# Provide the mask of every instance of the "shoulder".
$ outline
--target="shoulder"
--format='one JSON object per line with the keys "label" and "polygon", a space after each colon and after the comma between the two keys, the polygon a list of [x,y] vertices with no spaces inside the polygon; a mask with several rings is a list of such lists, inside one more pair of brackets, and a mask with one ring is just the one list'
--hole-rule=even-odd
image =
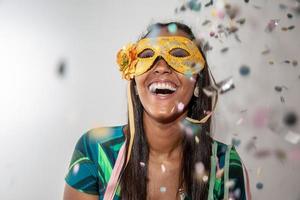
{"label": "shoulder", "polygon": [[[219,169],[223,169],[223,174],[224,172],[222,179],[220,180],[222,185],[219,189],[218,193],[222,193],[221,197],[223,194],[234,193],[237,189],[239,194],[239,199],[246,199],[245,188],[244,174],[243,169],[243,165],[240,157],[238,153],[233,145],[228,145],[218,141],[214,140],[214,144],[216,144],[217,148],[217,153],[218,167]],[[229,188],[228,187],[228,192],[223,192],[227,189],[223,187],[227,184]]]}
{"label": "shoulder", "polygon": [[102,127],[94,128],[89,130],[82,135],[77,142],[75,149],[77,151],[83,153],[92,160],[95,161],[105,154],[110,157],[114,158],[125,140],[125,136],[123,130],[125,126],[121,125],[122,126]]}
{"label": "shoulder", "polygon": [[87,132],[82,135],[82,138],[88,140],[86,141],[92,144],[95,143],[101,144],[108,143],[113,143],[114,141],[123,140],[125,139],[125,136],[123,131],[125,127],[125,125],[121,125],[119,126],[103,127],[99,127],[88,130]]}
{"label": "shoulder", "polygon": [[240,164],[241,166],[241,160],[239,155],[235,148],[235,146],[226,144],[216,140],[214,140],[215,145],[216,143],[217,149],[217,156],[219,163],[220,168],[223,168],[225,164],[226,158],[229,159],[227,162],[229,161],[230,166],[231,165]]}
{"label": "shoulder", "polygon": [[125,140],[125,136],[123,133],[123,128],[126,126],[116,126],[112,127],[108,127],[94,128],[89,130],[80,137],[76,144],[75,149],[72,156],[67,175],[65,179],[68,184],[74,188],[80,191],[91,194],[96,194],[102,197],[103,192],[108,181],[113,167],[119,151],[121,147]]}
{"label": "shoulder", "polygon": [[88,145],[91,146],[99,144],[104,144],[108,143],[112,145],[117,142],[119,141],[122,142],[125,140],[125,136],[123,130],[125,126],[126,125],[119,125],[121,126],[103,127],[99,127],[91,129],[86,132],[82,135],[78,141],[81,145],[86,146]]}

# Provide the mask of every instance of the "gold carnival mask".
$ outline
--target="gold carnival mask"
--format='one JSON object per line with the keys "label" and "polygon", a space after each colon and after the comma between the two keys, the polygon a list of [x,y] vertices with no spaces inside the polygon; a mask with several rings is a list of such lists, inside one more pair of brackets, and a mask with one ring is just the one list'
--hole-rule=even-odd
{"label": "gold carnival mask", "polygon": [[150,38],[145,38],[141,40],[136,43],[130,44],[124,47],[118,52],[117,57],[117,62],[119,66],[119,69],[122,73],[123,78],[130,80],[135,76],[139,76],[149,70],[153,65],[156,59],[159,57],[163,58],[173,69],[180,73],[187,75],[192,75],[197,73],[201,71],[204,67],[205,61],[197,46],[190,40],[188,38],[179,36],[160,36],[162,37]]}

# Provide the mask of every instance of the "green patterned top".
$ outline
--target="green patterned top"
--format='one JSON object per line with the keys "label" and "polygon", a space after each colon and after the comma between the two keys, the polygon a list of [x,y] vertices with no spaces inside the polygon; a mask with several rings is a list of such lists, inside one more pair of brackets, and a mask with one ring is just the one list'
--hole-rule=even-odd
{"label": "green patterned top", "polygon": [[[68,172],[65,178],[67,184],[81,192],[100,196],[98,200],[102,200],[104,196],[106,186],[108,182],[119,152],[120,148],[125,141],[125,137],[123,133],[123,126],[118,126],[114,127],[93,129],[82,135],[82,136],[77,143],[72,157]],[[234,199],[239,199],[243,200],[249,198],[246,198],[244,175],[242,164],[238,155],[234,147],[229,146],[219,142],[215,141],[213,147],[213,152],[216,156],[212,155],[211,163],[212,169],[210,173],[210,177],[209,184],[210,188],[209,193],[209,200],[216,199],[224,199],[224,197],[229,197],[234,196]],[[216,177],[216,168],[218,162],[219,167],[224,169],[224,175],[221,179]],[[117,192],[113,200],[117,200],[121,199]]]}

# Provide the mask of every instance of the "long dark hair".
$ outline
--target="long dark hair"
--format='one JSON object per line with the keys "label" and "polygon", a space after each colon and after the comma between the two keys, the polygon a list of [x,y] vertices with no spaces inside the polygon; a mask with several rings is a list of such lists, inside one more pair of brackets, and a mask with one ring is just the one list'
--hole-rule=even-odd
{"label": "long dark hair", "polygon": [[[130,83],[132,101],[134,110],[135,136],[133,144],[131,156],[127,166],[124,170],[121,180],[121,195],[123,200],[145,200],[147,196],[147,184],[148,180],[147,176],[148,172],[149,147],[143,126],[143,107],[139,98],[135,93],[135,82],[133,79]],[[201,129],[194,134],[199,138],[199,143],[196,142],[194,137],[184,137],[182,145],[183,151],[180,179],[181,183],[179,184],[184,186],[187,196],[193,199],[207,199],[209,186],[208,182],[200,181],[194,177],[195,165],[198,162],[202,162],[207,172],[210,172],[210,157],[212,153],[211,147],[212,143],[212,139],[209,135],[211,126],[211,118],[207,122],[201,125]],[[196,83],[199,89],[199,97],[193,96],[190,102],[188,110],[188,117],[199,120],[205,116],[207,111],[211,111],[212,107],[212,99],[206,96],[203,92],[201,88],[211,85],[208,66],[206,65],[199,75]],[[157,23],[149,27],[147,33],[142,37],[144,38],[156,28],[160,29],[166,27],[171,24],[175,24],[177,28],[187,33],[191,40],[195,40],[195,37],[191,30],[187,25],[176,22],[172,22],[170,23]],[[204,53],[201,49],[200,44],[197,45],[199,49],[206,60]],[[127,141],[129,141],[130,135],[126,133]],[[130,131],[128,125],[128,133]]]}

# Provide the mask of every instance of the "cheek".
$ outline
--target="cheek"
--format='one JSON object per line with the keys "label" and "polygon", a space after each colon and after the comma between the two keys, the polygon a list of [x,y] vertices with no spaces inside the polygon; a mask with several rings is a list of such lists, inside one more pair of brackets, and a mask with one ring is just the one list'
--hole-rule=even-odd
{"label": "cheek", "polygon": [[136,91],[138,95],[143,95],[146,91],[145,92],[146,87],[144,82],[142,78],[140,77],[136,77],[138,78],[135,78],[136,85],[135,88],[136,86],[136,90],[135,93]]}

